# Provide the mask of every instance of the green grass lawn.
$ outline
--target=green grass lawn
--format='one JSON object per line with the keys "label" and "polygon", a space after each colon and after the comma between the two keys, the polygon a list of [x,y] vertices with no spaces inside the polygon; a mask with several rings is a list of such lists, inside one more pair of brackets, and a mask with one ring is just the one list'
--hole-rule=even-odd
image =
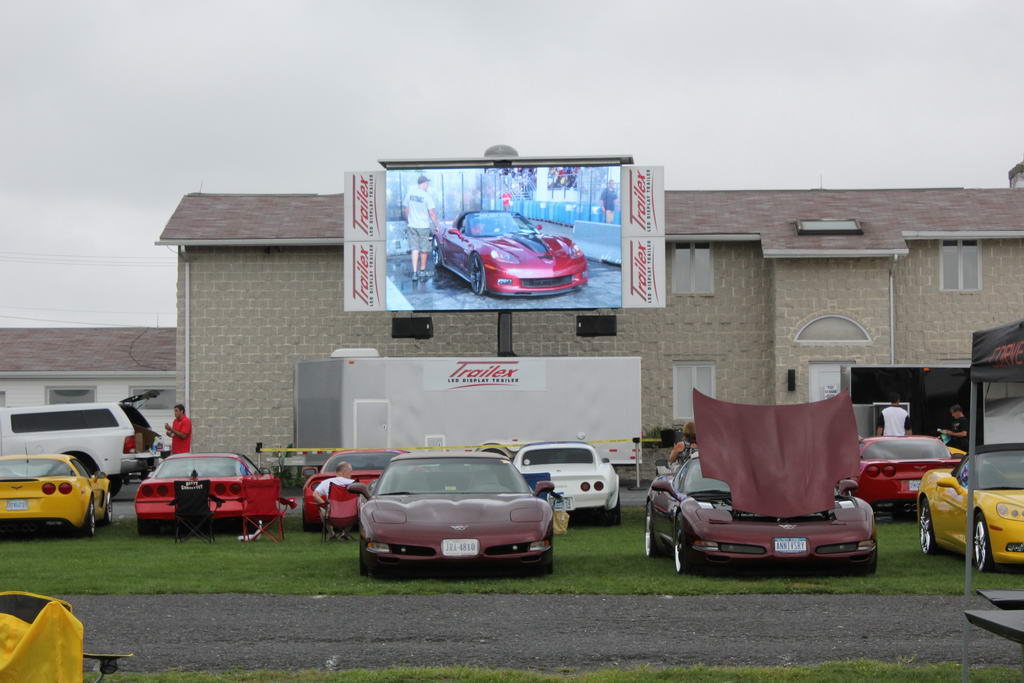
{"label": "green grass lawn", "polygon": [[[220,534],[212,545],[193,540],[177,545],[170,535],[138,537],[133,519],[99,529],[94,539],[51,537],[35,539],[0,539],[0,572],[5,590],[22,590],[45,594],[269,593],[280,594],[429,594],[458,593],[589,594],[667,594],[678,595],[774,593],[959,594],[963,589],[963,557],[954,555],[925,556],[919,551],[917,525],[911,521],[881,524],[878,533],[880,553],[876,576],[713,577],[676,576],[670,558],[646,559],[642,552],[642,509],[624,509],[621,527],[572,526],[567,535],[555,538],[555,574],[543,577],[445,579],[368,579],[357,575],[357,542],[320,544],[319,534],[301,532],[297,515],[286,519],[285,542],[238,543],[237,532]],[[1020,574],[974,574],[976,588],[1019,588]]]}

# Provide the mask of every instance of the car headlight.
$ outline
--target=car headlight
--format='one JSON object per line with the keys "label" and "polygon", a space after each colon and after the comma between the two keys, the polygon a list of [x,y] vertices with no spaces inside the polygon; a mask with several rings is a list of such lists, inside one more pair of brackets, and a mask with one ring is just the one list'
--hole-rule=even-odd
{"label": "car headlight", "polygon": [[366,543],[366,549],[368,552],[379,553],[389,553],[391,552],[389,544],[371,541]]}
{"label": "car headlight", "polygon": [[1012,521],[1024,521],[1024,506],[1006,503],[999,503],[996,507],[996,511],[999,516]]}
{"label": "car headlight", "polygon": [[577,245],[573,244],[571,252],[573,258],[583,258],[583,252],[581,248]]}
{"label": "car headlight", "polygon": [[499,262],[511,264],[517,264],[521,262],[515,255],[497,250],[498,249],[492,249],[489,254],[492,259]]}
{"label": "car headlight", "polygon": [[551,542],[547,539],[539,541],[532,542],[529,548],[529,551],[544,551],[548,550],[551,546]]}

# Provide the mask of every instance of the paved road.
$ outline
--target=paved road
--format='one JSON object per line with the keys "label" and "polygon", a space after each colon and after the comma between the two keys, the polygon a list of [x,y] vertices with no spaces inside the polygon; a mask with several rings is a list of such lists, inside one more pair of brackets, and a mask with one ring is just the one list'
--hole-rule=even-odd
{"label": "paved road", "polygon": [[[86,650],[136,653],[124,671],[263,669],[340,669],[405,665],[465,665],[535,669],[694,665],[797,665],[856,658],[915,663],[959,661],[962,615],[961,598],[926,596],[849,596],[767,595],[683,597],[657,596],[534,596],[482,595],[309,597],[237,595],[160,595],[152,596],[66,596],[85,625]],[[1020,647],[982,631],[972,630],[973,664],[1019,666]],[[972,609],[988,606],[979,598],[970,601]]]}

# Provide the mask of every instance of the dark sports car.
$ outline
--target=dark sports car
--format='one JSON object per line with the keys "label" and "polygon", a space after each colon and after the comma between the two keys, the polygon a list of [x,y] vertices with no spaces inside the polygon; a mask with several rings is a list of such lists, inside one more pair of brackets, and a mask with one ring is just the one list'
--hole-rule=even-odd
{"label": "dark sports car", "polygon": [[950,449],[937,438],[928,436],[914,436],[886,437],[863,438],[860,443],[860,470],[858,496],[879,509],[891,509],[895,512],[914,512],[922,476],[929,470],[939,468],[953,468],[960,460],[964,452],[954,449]]}
{"label": "dark sports car", "polygon": [[518,213],[499,211],[474,211],[461,214],[449,227],[442,227],[434,237],[433,256],[435,267],[444,267],[467,281],[475,294],[518,295],[546,295],[562,293],[584,286],[588,280],[586,259],[581,249],[568,237],[543,235],[540,228]]}
{"label": "dark sports car", "polygon": [[535,496],[554,489],[550,482],[539,482],[535,494],[509,460],[499,455],[483,454],[400,454],[394,458],[372,489],[363,484],[351,484],[348,490],[368,497],[361,506],[359,567],[361,575],[373,575],[389,571],[402,571],[419,574],[456,570],[507,569],[541,574],[553,572],[552,527],[552,509],[547,502]]}
{"label": "dark sports car", "polygon": [[723,481],[703,476],[699,457],[691,457],[673,474],[660,477],[652,482],[647,499],[645,529],[645,554],[649,557],[666,554],[674,557],[678,574],[697,573],[715,567],[773,566],[785,569],[817,566],[849,569],[858,573],[874,573],[876,565],[876,540],[873,514],[869,504],[844,492],[835,496],[834,508],[792,518],[778,518],[744,512],[733,507],[729,485]]}
{"label": "dark sports car", "polygon": [[306,481],[303,488],[303,531],[315,531],[320,529],[321,525],[320,509],[313,498],[313,491],[319,483],[336,475],[338,463],[342,461],[349,462],[353,468],[348,477],[362,483],[372,484],[380,475],[390,461],[396,455],[407,451],[398,450],[344,450],[334,452],[323,465],[318,473],[310,476]]}

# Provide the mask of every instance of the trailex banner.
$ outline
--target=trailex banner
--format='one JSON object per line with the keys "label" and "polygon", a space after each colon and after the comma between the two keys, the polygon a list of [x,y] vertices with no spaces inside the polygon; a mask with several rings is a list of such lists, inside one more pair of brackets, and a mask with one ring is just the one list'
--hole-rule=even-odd
{"label": "trailex banner", "polygon": [[471,358],[457,359],[423,359],[423,387],[425,391],[544,391],[546,387],[546,368],[545,361],[541,359],[485,359]]}
{"label": "trailex banner", "polygon": [[656,237],[665,235],[664,176],[664,166],[622,166],[622,177],[621,224],[623,238],[636,237]]}
{"label": "trailex banner", "polygon": [[345,172],[345,196],[344,200],[345,212],[344,238],[346,242],[361,241],[386,241],[385,184],[385,171],[369,171],[367,172]]}
{"label": "trailex banner", "polygon": [[345,311],[386,311],[383,283],[386,266],[385,253],[385,244],[381,242],[346,242],[343,247],[344,251],[343,264],[343,298]]}
{"label": "trailex banner", "polygon": [[665,262],[665,237],[632,237],[623,240],[622,259],[622,308],[643,308],[666,307]]}

